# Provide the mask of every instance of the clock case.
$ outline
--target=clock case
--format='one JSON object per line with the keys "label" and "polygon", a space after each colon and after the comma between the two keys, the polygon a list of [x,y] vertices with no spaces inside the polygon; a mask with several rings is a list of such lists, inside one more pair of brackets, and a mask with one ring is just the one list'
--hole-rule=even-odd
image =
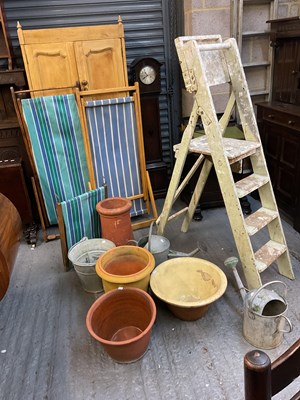
{"label": "clock case", "polygon": [[[160,68],[162,64],[157,60],[153,58],[149,57],[139,57],[134,60],[131,64],[132,74],[133,72],[133,82],[138,82],[139,84],[141,94],[148,93],[161,93],[161,89]],[[149,65],[154,69],[156,73],[156,77],[154,81],[150,84],[144,84],[140,79],[140,72],[142,68]]]}
{"label": "clock case", "polygon": [[[167,170],[167,164],[163,161],[160,122],[160,116],[159,97],[161,90],[161,80],[160,69],[162,64],[156,59],[149,57],[138,57],[130,64],[132,82],[138,82],[140,90],[141,109],[143,128],[144,145],[145,149],[146,167],[149,173],[152,187],[155,198],[165,197],[169,181]],[[146,85],[140,80],[140,72],[143,67],[148,65],[154,68],[156,74],[156,78],[153,83]]]}

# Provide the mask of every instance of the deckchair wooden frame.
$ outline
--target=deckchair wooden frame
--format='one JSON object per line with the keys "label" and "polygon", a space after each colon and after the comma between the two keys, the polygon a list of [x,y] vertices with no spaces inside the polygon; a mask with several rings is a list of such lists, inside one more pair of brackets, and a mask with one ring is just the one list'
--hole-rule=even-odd
{"label": "deckchair wooden frame", "polygon": [[151,204],[153,218],[137,222],[132,224],[133,229],[138,229],[146,227],[156,220],[158,216],[150,179],[148,171],[146,169],[146,165],[142,124],[141,113],[140,96],[138,83],[135,83],[133,86],[129,86],[116,88],[97,90],[83,91],[75,90],[76,97],[79,109],[79,114],[82,125],[82,130],[84,138],[85,151],[87,156],[87,161],[91,185],[93,189],[96,187],[95,174],[92,159],[91,147],[89,139],[87,122],[85,109],[86,101],[90,100],[107,99],[114,97],[119,97],[131,95],[133,97],[135,113],[138,142],[139,158],[142,188],[142,193],[134,196],[128,197],[128,199],[132,200],[140,198],[144,199],[146,205],[147,213],[151,214],[150,205]]}
{"label": "deckchair wooden frame", "polygon": [[[11,87],[11,93],[17,117],[24,143],[25,147],[33,174],[31,178],[31,182],[33,187],[33,191],[35,199],[37,206],[38,213],[40,220],[41,226],[43,233],[43,237],[45,242],[59,238],[61,234],[48,234],[47,229],[50,226],[46,211],[41,188],[35,164],[34,160],[32,147],[28,130],[23,114],[21,100],[23,98],[27,95],[31,95],[32,93],[41,92],[41,89],[30,89],[15,91],[13,87]],[[65,92],[68,89],[76,90],[74,86],[68,87],[53,88],[43,89],[43,91],[47,90],[48,91],[56,90]]]}

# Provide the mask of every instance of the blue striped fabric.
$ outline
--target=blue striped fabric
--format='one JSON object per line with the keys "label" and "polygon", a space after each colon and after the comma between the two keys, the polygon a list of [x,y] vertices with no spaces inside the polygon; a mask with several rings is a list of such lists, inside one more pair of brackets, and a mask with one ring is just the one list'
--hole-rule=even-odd
{"label": "blue striped fabric", "polygon": [[85,192],[87,189],[86,185],[89,180],[88,171],[84,146],[77,105],[73,93],[68,95],[50,96],[22,100],[22,105],[24,116],[28,129],[35,163],[43,196],[45,206],[50,225],[57,223],[57,219],[55,205],[57,201],[63,201]]}
{"label": "blue striped fabric", "polygon": [[[137,134],[134,102],[132,97],[127,97],[105,100],[87,101],[85,106],[88,128],[89,139],[91,146],[92,157],[95,174],[96,185],[102,184],[104,177],[108,187],[108,197],[128,197],[141,194],[143,193],[141,182]],[[132,200],[131,216],[135,216],[143,214],[147,212],[144,200],[141,199]]]}
{"label": "blue striped fabric", "polygon": [[96,204],[105,198],[105,191],[103,186],[100,188],[90,191],[66,201],[61,202],[63,217],[65,226],[68,249],[84,237],[91,239],[101,237],[101,231],[100,218],[96,210]]}

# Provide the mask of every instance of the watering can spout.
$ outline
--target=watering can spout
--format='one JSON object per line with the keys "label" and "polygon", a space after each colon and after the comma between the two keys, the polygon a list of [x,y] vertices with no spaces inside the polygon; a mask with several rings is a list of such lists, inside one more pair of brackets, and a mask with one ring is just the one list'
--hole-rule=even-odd
{"label": "watering can spout", "polygon": [[168,258],[183,257],[191,257],[195,255],[200,249],[199,246],[189,253],[186,253],[178,251],[172,250],[170,249],[168,254]]}
{"label": "watering can spout", "polygon": [[237,271],[236,266],[239,260],[237,257],[229,257],[224,261],[224,265],[232,270],[236,280],[238,287],[238,288],[243,299],[244,301],[247,292],[239,276]]}

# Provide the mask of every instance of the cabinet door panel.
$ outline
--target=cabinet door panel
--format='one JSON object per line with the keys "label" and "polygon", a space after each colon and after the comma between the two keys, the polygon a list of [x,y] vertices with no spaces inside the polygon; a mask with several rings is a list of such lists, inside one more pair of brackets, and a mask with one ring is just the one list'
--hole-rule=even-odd
{"label": "cabinet door panel", "polygon": [[274,189],[276,198],[280,207],[281,207],[289,214],[293,215],[296,202],[296,196],[298,189],[298,171],[299,165],[297,153],[299,155],[299,141],[297,132],[287,128],[283,129],[280,125],[272,124],[265,122],[262,141],[269,171]]}
{"label": "cabinet door panel", "polygon": [[96,40],[76,42],[74,44],[80,83],[82,90],[104,89],[106,88],[123,87],[127,85],[127,71],[124,71],[121,42],[119,39],[108,39],[104,40]]}
{"label": "cabinet door panel", "polygon": [[[49,43],[47,44],[34,44],[26,46],[27,64],[31,67],[27,69],[27,74],[30,87],[36,89],[56,88],[68,86],[75,86],[78,79],[77,68],[76,68],[74,52],[72,43]],[[50,95],[52,91],[46,91],[44,92],[38,92],[38,95]],[[71,88],[68,92],[72,92]],[[57,93],[57,91],[53,91],[53,93]]]}
{"label": "cabinet door panel", "polygon": [[278,46],[275,50],[274,77],[278,77],[273,80],[273,100],[286,103],[297,104],[297,99],[299,102],[299,76],[300,46],[298,38],[293,38],[286,40],[278,40]]}

